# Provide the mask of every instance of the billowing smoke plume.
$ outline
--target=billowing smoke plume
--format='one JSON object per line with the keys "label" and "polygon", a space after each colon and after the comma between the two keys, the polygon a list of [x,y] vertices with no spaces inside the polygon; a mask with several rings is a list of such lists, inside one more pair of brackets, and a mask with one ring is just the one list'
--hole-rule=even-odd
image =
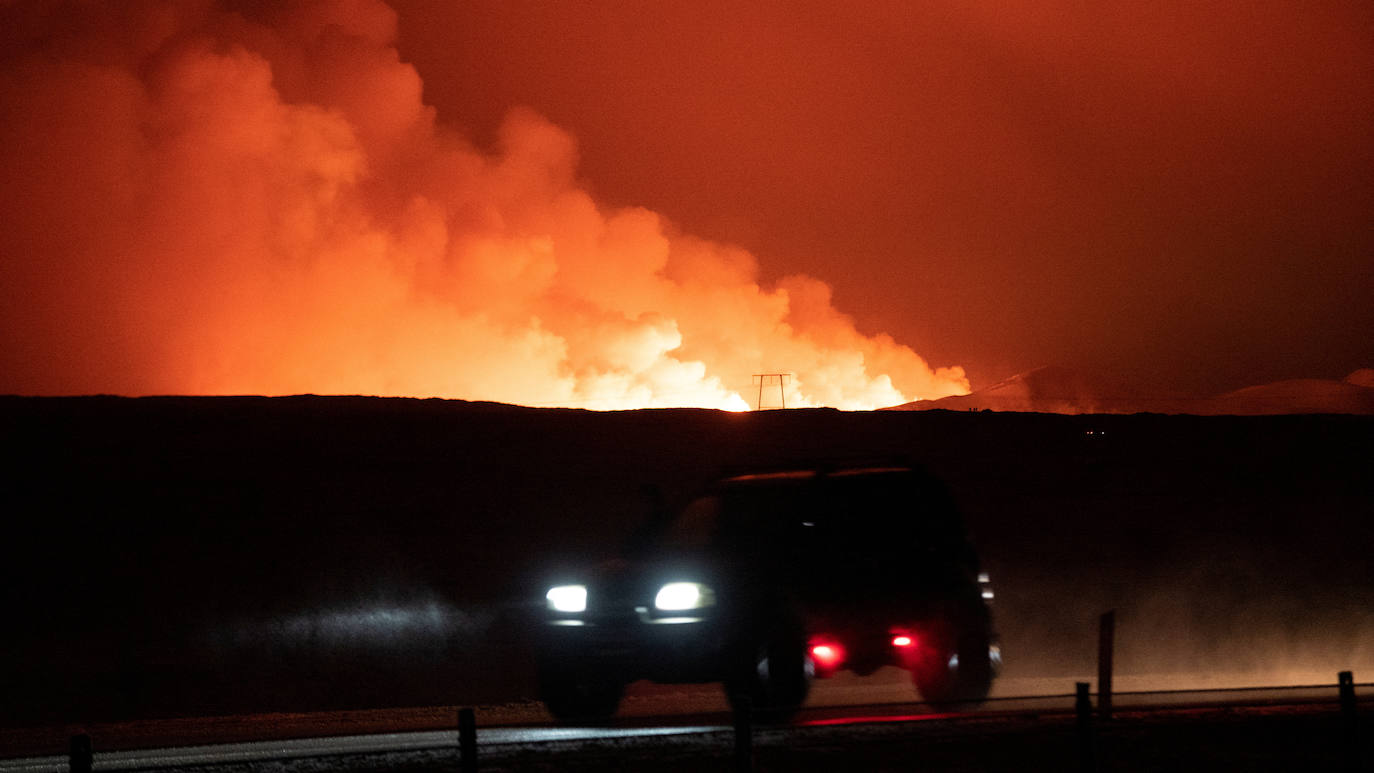
{"label": "billowing smoke plume", "polygon": [[9,4],[0,10],[4,57],[0,88],[0,193],[1,393],[342,393],[451,397],[598,408],[665,406],[745,407],[754,400],[752,374],[790,372],[786,404],[868,408],[967,392],[962,368],[937,369],[886,336],[865,337],[832,305],[828,285],[803,275],[762,286],[752,254],[678,233],[654,211],[601,207],[577,181],[574,138],[529,110],[512,110],[493,149],[480,149],[436,122],[415,70],[398,57],[395,13],[372,0],[295,3],[280,11],[241,13],[210,4],[170,1],[129,4]]}

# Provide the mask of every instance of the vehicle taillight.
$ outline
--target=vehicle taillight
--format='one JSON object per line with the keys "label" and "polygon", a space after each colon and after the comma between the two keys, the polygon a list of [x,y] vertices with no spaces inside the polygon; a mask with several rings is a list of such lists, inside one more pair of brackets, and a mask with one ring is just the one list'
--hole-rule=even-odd
{"label": "vehicle taillight", "polygon": [[890,654],[901,667],[911,668],[921,656],[922,641],[920,633],[910,628],[904,626],[890,628],[888,641],[891,647]]}
{"label": "vehicle taillight", "polygon": [[812,647],[812,655],[818,661],[827,666],[832,666],[840,661],[841,656],[838,648],[832,645],[823,644]]}
{"label": "vehicle taillight", "polygon": [[810,644],[809,651],[814,664],[817,676],[828,676],[838,670],[842,665],[845,659],[845,650],[839,643],[829,639],[817,639],[813,638]]}

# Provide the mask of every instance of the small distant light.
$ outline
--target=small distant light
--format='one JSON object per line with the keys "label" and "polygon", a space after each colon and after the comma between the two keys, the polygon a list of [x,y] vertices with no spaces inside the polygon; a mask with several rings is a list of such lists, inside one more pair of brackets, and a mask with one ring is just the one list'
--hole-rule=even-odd
{"label": "small distant light", "polygon": [[805,527],[814,527],[816,523],[809,521],[805,521],[801,523]]}
{"label": "small distant light", "polygon": [[994,598],[994,592],[990,589],[986,589],[982,591],[982,598],[986,600],[990,600]]}
{"label": "small distant light", "polygon": [[978,573],[978,583],[985,584],[990,582],[990,578],[989,574],[985,572]]}
{"label": "small distant light", "polygon": [[914,644],[914,640],[909,636],[903,635],[899,635],[892,638],[892,644],[896,647],[909,647]]}

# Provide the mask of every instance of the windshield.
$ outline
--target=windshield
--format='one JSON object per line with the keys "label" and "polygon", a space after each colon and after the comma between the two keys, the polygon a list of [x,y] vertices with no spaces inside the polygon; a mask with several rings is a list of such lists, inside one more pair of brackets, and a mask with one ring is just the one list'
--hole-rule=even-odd
{"label": "windshield", "polygon": [[907,471],[885,470],[866,474],[795,477],[751,477],[727,480],[717,492],[694,500],[666,524],[655,540],[660,548],[675,552],[709,549],[748,559],[803,565],[823,564],[860,575],[870,574],[876,566],[908,565],[919,556],[937,555],[943,561],[963,557],[963,523],[942,488],[931,488]]}
{"label": "windshield", "polygon": [[707,547],[712,541],[718,530],[721,508],[720,497],[708,496],[699,498],[690,503],[669,525],[662,536],[661,543],[663,547],[673,550],[697,550]]}

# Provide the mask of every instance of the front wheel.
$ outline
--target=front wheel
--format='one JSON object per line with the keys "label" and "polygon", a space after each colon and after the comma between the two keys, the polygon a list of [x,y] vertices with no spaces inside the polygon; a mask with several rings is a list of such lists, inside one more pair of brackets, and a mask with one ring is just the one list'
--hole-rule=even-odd
{"label": "front wheel", "polygon": [[565,664],[548,663],[541,666],[539,673],[539,695],[551,715],[560,722],[604,723],[616,714],[625,686],[621,681],[587,670],[578,669]]}

